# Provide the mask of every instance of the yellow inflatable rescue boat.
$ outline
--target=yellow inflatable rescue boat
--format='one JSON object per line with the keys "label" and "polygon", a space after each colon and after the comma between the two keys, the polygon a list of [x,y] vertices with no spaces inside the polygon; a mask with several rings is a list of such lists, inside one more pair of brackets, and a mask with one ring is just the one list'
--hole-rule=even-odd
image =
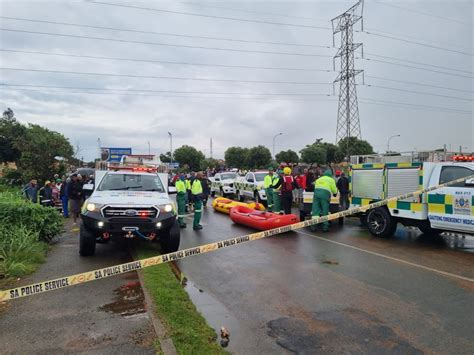
{"label": "yellow inflatable rescue boat", "polygon": [[265,209],[264,205],[260,203],[254,203],[256,202],[249,203],[245,203],[232,200],[222,197],[216,197],[212,203],[213,208],[217,211],[224,213],[229,214],[232,207],[240,206],[244,206],[255,210],[264,211]]}

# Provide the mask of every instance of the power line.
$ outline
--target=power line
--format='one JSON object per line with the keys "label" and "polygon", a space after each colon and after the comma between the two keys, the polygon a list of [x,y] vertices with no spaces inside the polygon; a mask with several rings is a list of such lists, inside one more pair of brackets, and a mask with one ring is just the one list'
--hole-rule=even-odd
{"label": "power line", "polygon": [[212,15],[192,13],[188,12],[168,10],[136,6],[120,4],[102,2],[98,1],[86,1],[90,3],[105,5],[111,6],[144,10],[157,12],[170,13],[175,14],[192,16],[208,18],[228,20],[235,21],[257,23],[261,24],[278,25],[296,27],[304,28],[317,29],[331,30],[331,28],[327,27],[307,25],[288,23],[275,22],[269,21],[257,20],[241,18],[229,17]]}
{"label": "power line", "polygon": [[359,32],[388,39],[390,39],[412,44],[418,45],[430,48],[446,51],[464,55],[469,56],[474,56],[474,54],[470,52],[468,52],[460,51],[443,47],[439,46],[432,45],[415,41],[405,39],[392,36],[375,33],[366,31],[357,31]]}
{"label": "power line", "polygon": [[[313,102],[336,102],[339,100],[333,99],[311,99],[289,98],[248,97],[226,96],[215,96],[175,95],[128,93],[120,93],[123,96],[150,97],[172,98],[189,99],[205,99],[240,100],[253,100],[276,101],[301,101],[310,103]],[[458,110],[442,107],[418,105],[406,103],[389,101],[360,98],[360,101],[365,104],[371,105],[394,106],[392,107],[411,108],[427,111],[442,112],[468,115],[472,115],[471,111]],[[59,94],[74,95],[116,95],[119,93],[108,92],[73,91],[59,91],[52,89],[30,89],[18,87],[14,90],[30,92]],[[0,85],[0,89],[8,89],[5,87]]]}
{"label": "power line", "polygon": [[[184,95],[173,95],[137,93],[119,92],[102,92],[80,91],[58,91],[53,88],[33,89],[21,87],[26,85],[22,85],[19,87],[15,86],[13,90],[19,90],[23,91],[44,93],[47,92],[62,94],[74,94],[97,95],[116,95],[135,96],[142,97],[185,98],[210,99],[249,100],[258,100],[287,101],[291,99],[291,101],[325,102],[338,101],[334,99],[323,99],[325,98],[317,99],[291,98],[246,97],[240,96],[206,96]],[[0,89],[7,89],[6,85],[0,83]],[[66,87],[64,90],[68,90]]]}
{"label": "power line", "polygon": [[364,57],[366,58],[358,57],[355,59],[362,59],[368,61],[377,62],[392,65],[409,68],[420,70],[437,73],[447,75],[460,77],[464,78],[473,79],[473,77],[471,76],[464,75],[446,72],[431,69],[420,67],[405,64],[397,63],[381,60],[370,58]]}
{"label": "power line", "polygon": [[226,68],[245,69],[268,70],[296,71],[311,72],[331,72],[333,71],[328,69],[302,68],[276,67],[246,66],[242,65],[235,65],[213,64],[190,62],[170,61],[146,59],[114,57],[96,56],[76,54],[64,53],[47,52],[4,49],[0,49],[0,51],[7,52],[39,55],[54,56],[78,58],[105,60],[109,60],[124,61],[145,63],[160,64],[182,65],[195,66],[213,67]]}
{"label": "power line", "polygon": [[1,19],[29,22],[49,24],[94,29],[118,31],[125,32],[145,34],[161,35],[168,36],[189,38],[211,40],[215,40],[237,42],[248,43],[265,44],[276,45],[293,46],[306,47],[325,48],[332,49],[332,47],[330,46],[307,44],[290,43],[284,42],[273,42],[239,39],[218,37],[202,36],[191,35],[171,33],[139,30],[111,27],[64,22],[49,21],[43,20],[24,18],[0,16]]}
{"label": "power line", "polygon": [[242,9],[230,8],[219,6],[210,5],[200,2],[201,3],[185,2],[180,2],[180,3],[193,5],[197,5],[200,7],[204,7],[220,9],[231,11],[243,12],[246,13],[257,14],[273,16],[279,16],[283,17],[300,19],[316,21],[328,23],[328,21],[329,20],[310,17],[283,14],[266,12],[250,10]]}
{"label": "power line", "polygon": [[430,40],[432,39],[427,39],[400,33],[396,33],[378,29],[374,28],[369,28],[365,27],[368,31],[373,32],[377,32],[381,33],[395,36],[415,40],[419,40],[421,41],[434,43],[443,45],[444,46],[461,48],[470,50],[471,48],[461,46],[461,45],[457,44],[457,43],[453,45],[453,44],[449,42]]}
{"label": "power line", "polygon": [[406,11],[415,13],[427,16],[445,20],[453,22],[464,25],[473,27],[474,25],[460,20],[438,15],[432,14],[426,12],[413,9],[407,8],[389,3],[374,1],[376,3],[382,5],[388,6]]}
{"label": "power line", "polygon": [[458,89],[449,87],[426,84],[416,82],[399,80],[375,76],[365,75],[365,77],[370,78],[381,80],[396,82],[401,83],[414,85],[442,89],[455,91],[464,92],[472,94],[474,94],[474,92],[469,90]]}
{"label": "power line", "polygon": [[383,89],[389,90],[398,91],[406,93],[410,93],[426,95],[440,97],[459,100],[468,101],[473,102],[474,100],[472,99],[464,98],[453,96],[444,95],[418,91],[389,87],[376,85],[366,84],[361,84],[364,86]]}
{"label": "power line", "polygon": [[422,65],[424,66],[428,66],[436,68],[445,69],[458,72],[465,73],[473,75],[474,74],[473,72],[457,69],[450,67],[436,65],[423,62],[419,62],[406,59],[399,58],[390,56],[386,56],[372,53],[365,52],[365,54],[376,57],[390,59],[409,63]]}
{"label": "power line", "polygon": [[35,84],[20,84],[4,83],[0,83],[0,86],[21,87],[27,87],[48,88],[61,89],[84,90],[110,91],[137,92],[167,93],[178,94],[201,94],[224,95],[244,95],[267,96],[323,96],[328,97],[332,96],[331,94],[315,93],[250,93],[228,92],[215,92],[193,91],[162,90],[128,89],[97,88],[91,87],[82,87],[60,86],[47,85]]}
{"label": "power line", "polygon": [[162,76],[135,75],[133,74],[123,74],[109,73],[89,72],[65,71],[54,70],[36,69],[17,68],[5,67],[0,67],[0,71],[1,70],[33,72],[63,74],[84,75],[97,76],[125,77],[130,78],[159,79],[180,80],[200,81],[219,82],[248,83],[282,84],[309,85],[330,85],[333,83],[315,82],[287,81],[276,81],[254,80],[223,79],[203,78],[182,77]]}
{"label": "power line", "polygon": [[463,114],[472,115],[472,111],[460,110],[445,107],[437,106],[431,106],[416,104],[407,103],[394,101],[380,100],[371,99],[367,98],[361,98],[361,101],[364,101],[364,103],[369,104],[385,105],[390,106],[409,108],[418,108],[423,109],[427,111],[431,111],[448,112]]}
{"label": "power line", "polygon": [[[141,93],[128,93],[104,92],[70,91],[60,91],[49,88],[37,89],[24,88],[20,87],[15,87],[14,90],[43,93],[47,92],[59,94],[102,95],[118,95],[118,94],[127,96],[148,97],[176,98],[197,99],[212,99],[235,100],[252,100],[289,101],[291,99],[280,98],[250,97],[226,96],[210,96],[180,95],[147,94]],[[427,111],[435,111],[472,115],[471,111],[458,110],[444,107],[420,105],[407,103],[370,99],[361,97],[360,100],[366,104],[380,105],[391,106],[406,108],[423,108]],[[291,98],[292,101],[317,102],[337,102],[337,99],[324,98],[318,99]],[[9,89],[4,85],[0,84],[0,89]]]}
{"label": "power line", "polygon": [[14,32],[23,33],[44,35],[53,36],[73,38],[86,39],[126,43],[140,44],[158,46],[164,46],[194,49],[214,50],[219,51],[239,52],[248,53],[270,54],[277,55],[299,56],[308,57],[333,57],[329,55],[312,54],[268,51],[250,50],[230,48],[210,47],[200,46],[184,45],[168,43],[152,42],[139,41],[127,40],[112,38],[97,37],[77,35],[34,31],[21,30],[0,28],[0,31]]}

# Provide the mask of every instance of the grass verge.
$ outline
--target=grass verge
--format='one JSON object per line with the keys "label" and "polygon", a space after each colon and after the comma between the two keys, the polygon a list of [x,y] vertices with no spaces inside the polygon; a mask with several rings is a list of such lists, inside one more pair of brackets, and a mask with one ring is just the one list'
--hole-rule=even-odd
{"label": "grass verge", "polygon": [[[163,264],[143,269],[143,273],[145,285],[154,301],[157,314],[167,330],[179,354],[229,354],[216,343],[216,335],[213,329],[208,325],[203,317],[198,311],[177,279],[168,264]],[[143,248],[137,249],[137,254],[140,259],[155,256],[157,251]]]}

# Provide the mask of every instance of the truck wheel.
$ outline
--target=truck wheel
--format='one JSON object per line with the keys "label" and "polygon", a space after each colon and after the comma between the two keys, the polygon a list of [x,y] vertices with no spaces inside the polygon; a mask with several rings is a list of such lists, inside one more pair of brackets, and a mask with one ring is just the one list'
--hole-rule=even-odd
{"label": "truck wheel", "polygon": [[82,222],[81,221],[80,228],[80,235],[79,254],[82,256],[90,256],[94,255],[96,247],[96,243],[94,235],[89,231],[86,228]]}
{"label": "truck wheel", "polygon": [[240,191],[237,190],[236,193],[236,197],[239,202],[244,202],[244,198],[241,194]]}
{"label": "truck wheel", "polygon": [[175,221],[172,226],[172,227],[167,230],[162,232],[162,234],[160,238],[162,249],[164,253],[169,253],[177,251],[179,249],[180,239],[180,229],[177,221]]}
{"label": "truck wheel", "polygon": [[220,188],[220,193],[222,197],[226,197],[226,194],[224,193],[222,188]]}
{"label": "truck wheel", "polygon": [[395,233],[397,225],[397,221],[392,218],[390,214],[386,208],[377,208],[369,211],[366,218],[367,224],[368,229],[371,234],[377,237],[387,237],[391,236]]}
{"label": "truck wheel", "polygon": [[254,193],[254,198],[257,203],[263,204],[263,199],[262,201],[259,194],[256,190]]}

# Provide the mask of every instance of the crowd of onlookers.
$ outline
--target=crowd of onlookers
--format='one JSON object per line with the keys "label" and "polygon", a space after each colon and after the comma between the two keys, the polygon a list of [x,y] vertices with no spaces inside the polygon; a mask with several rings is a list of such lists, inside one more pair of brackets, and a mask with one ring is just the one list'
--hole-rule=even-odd
{"label": "crowd of onlookers", "polygon": [[87,192],[83,188],[83,184],[94,184],[94,175],[84,177],[77,173],[73,173],[68,176],[64,175],[61,177],[56,173],[50,180],[46,180],[42,186],[39,185],[37,179],[31,179],[29,183],[23,187],[22,192],[27,199],[34,203],[38,203],[46,207],[53,207],[59,210],[66,219],[71,215],[76,224],[82,205],[87,198]]}

